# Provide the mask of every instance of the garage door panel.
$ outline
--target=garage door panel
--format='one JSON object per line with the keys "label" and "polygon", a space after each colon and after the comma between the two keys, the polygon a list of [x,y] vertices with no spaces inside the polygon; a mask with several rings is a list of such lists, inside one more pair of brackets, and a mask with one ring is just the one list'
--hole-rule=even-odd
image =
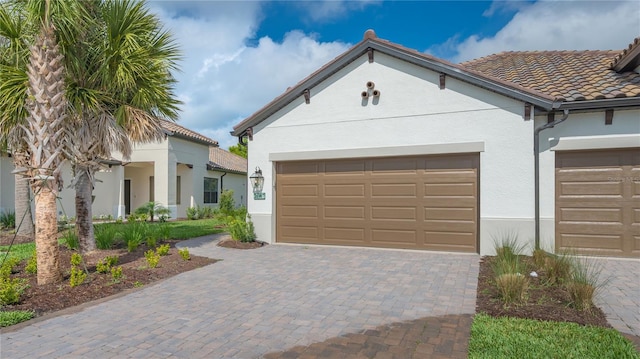
{"label": "garage door panel", "polygon": [[360,198],[364,198],[365,194],[365,184],[360,183],[358,184],[327,184],[323,186],[324,190],[324,196],[329,197],[341,197]]}
{"label": "garage door panel", "polygon": [[365,206],[347,206],[349,205],[341,206],[334,205],[332,206],[324,206],[324,218],[327,219],[353,220],[361,220],[365,218]]}
{"label": "garage door panel", "polygon": [[365,241],[365,230],[362,228],[349,228],[329,227],[325,227],[324,230],[325,238],[330,241],[336,242],[337,241],[342,241],[352,243],[356,243]]}
{"label": "garage door panel", "polygon": [[371,230],[371,243],[379,245],[384,244],[388,244],[392,246],[396,244],[402,244],[416,246],[417,242],[417,235],[416,230],[402,230],[398,229],[394,230],[390,229],[377,229],[375,228]]}
{"label": "garage door panel", "polygon": [[[276,173],[277,241],[290,242],[440,250],[477,252],[477,208],[478,154],[446,156],[446,161],[437,156],[424,156],[393,158],[375,158],[351,160],[328,160],[312,161],[316,166],[295,166],[295,170],[287,171],[288,162],[277,163],[276,169],[284,169],[285,173]],[[317,207],[318,217],[314,219],[311,210],[303,206]],[[316,174],[300,174],[303,169],[317,169]],[[425,195],[425,189],[432,185],[432,195]],[[433,159],[437,162],[430,170],[425,170]],[[477,167],[465,169],[463,162]],[[298,206],[302,211],[293,214]],[[426,232],[433,232],[429,237],[425,237]],[[298,240],[294,237],[298,234],[302,237]]]}
{"label": "garage door panel", "polygon": [[474,208],[468,207],[423,207],[425,220],[457,220],[474,221],[477,216]]}
{"label": "garage door panel", "polygon": [[297,217],[304,218],[317,219],[319,214],[318,206],[304,205],[284,205],[280,208],[283,217]]}
{"label": "garage door panel", "polygon": [[315,184],[292,184],[288,185],[282,185],[282,197],[317,197],[319,193],[319,186]]}
{"label": "garage door panel", "polygon": [[454,248],[463,248],[472,249],[469,247],[469,243],[471,243],[474,236],[474,232],[447,232],[429,231],[425,231],[424,234],[426,243],[433,246],[438,246],[444,250],[455,250]]}
{"label": "garage door panel", "polygon": [[637,238],[640,234],[636,232],[640,218],[634,203],[638,203],[640,189],[633,174],[640,173],[640,148],[632,149],[556,153],[556,246],[559,250],[568,249],[585,254],[618,256],[625,257],[640,257],[640,252],[637,248]]}
{"label": "garage door panel", "polygon": [[417,195],[417,184],[413,183],[380,183],[376,184],[371,184],[371,198],[384,197],[402,197],[415,198]]}
{"label": "garage door panel", "polygon": [[315,177],[315,174],[319,172],[319,163],[309,162],[297,162],[295,163],[289,163],[285,166],[279,165],[277,168],[277,173],[290,175],[291,177],[295,176],[304,177]]}

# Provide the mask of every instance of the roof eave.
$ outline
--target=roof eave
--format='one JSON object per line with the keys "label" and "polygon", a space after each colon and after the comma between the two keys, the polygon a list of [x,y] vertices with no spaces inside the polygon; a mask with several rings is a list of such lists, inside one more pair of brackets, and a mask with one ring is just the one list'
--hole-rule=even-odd
{"label": "roof eave", "polygon": [[212,146],[216,147],[220,145],[217,142],[213,141],[208,141],[200,139],[190,136],[178,133],[179,132],[174,132],[166,131],[168,135],[173,137],[182,139],[201,144],[209,146]]}
{"label": "roof eave", "polygon": [[640,108],[640,97],[626,97],[624,98],[602,99],[598,100],[576,101],[561,103],[556,110],[564,110],[564,109],[576,111],[590,110],[613,109]]}

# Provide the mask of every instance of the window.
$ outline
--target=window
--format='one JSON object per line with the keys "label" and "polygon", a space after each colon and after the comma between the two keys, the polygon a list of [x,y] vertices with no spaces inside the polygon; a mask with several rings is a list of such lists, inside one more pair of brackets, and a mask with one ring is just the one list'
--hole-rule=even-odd
{"label": "window", "polygon": [[181,176],[177,176],[176,181],[176,204],[179,205],[181,204]]}
{"label": "window", "polygon": [[218,179],[214,178],[208,178],[204,177],[204,203],[218,203]]}

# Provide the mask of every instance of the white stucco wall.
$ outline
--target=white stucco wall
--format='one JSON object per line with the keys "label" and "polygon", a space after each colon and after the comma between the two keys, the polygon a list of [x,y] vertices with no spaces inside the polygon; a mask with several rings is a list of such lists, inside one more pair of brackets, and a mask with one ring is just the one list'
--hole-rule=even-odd
{"label": "white stucco wall", "polygon": [[[615,110],[612,125],[605,125],[605,111],[586,113],[571,113],[566,121],[550,129],[540,132],[540,189],[541,247],[552,251],[555,246],[554,236],[555,232],[555,155],[557,151],[624,148],[637,147],[640,152],[640,110]],[[536,127],[545,124],[547,120],[546,116],[536,117]]]}
{"label": "white stucco wall", "polygon": [[228,173],[222,177],[221,190],[234,190],[234,201],[237,207],[247,205],[247,183],[248,179],[247,175],[241,174],[232,173]]}
{"label": "white stucco wall", "polygon": [[[376,52],[374,63],[368,63],[366,56],[361,57],[311,91],[311,104],[305,104],[302,96],[254,128],[254,140],[249,143],[249,168],[262,167],[265,183],[273,184],[273,159],[300,158],[307,154],[309,158],[322,158],[324,154],[333,155],[332,150],[349,150],[355,157],[360,152],[369,156],[385,155],[391,152],[414,154],[417,147],[424,153],[446,153],[459,148],[475,147],[468,144],[481,144],[480,158],[480,249],[482,254],[492,253],[494,237],[499,239],[501,234],[519,232],[522,240],[533,240],[534,197],[533,184],[533,121],[523,119],[524,103],[467,84],[447,77],[445,90],[440,90],[438,74]],[[249,197],[249,210],[255,223],[258,239],[273,243],[275,236],[274,198],[273,187],[265,186],[266,200],[258,202]],[[377,99],[362,101],[360,95],[367,81],[373,81],[382,95]]]}

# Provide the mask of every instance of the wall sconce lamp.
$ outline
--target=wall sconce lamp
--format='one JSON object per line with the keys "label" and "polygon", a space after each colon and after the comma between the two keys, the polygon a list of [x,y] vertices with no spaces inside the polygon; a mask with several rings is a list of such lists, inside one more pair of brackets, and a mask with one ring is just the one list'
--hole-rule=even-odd
{"label": "wall sconce lamp", "polygon": [[266,198],[266,194],[263,192],[264,180],[261,169],[257,166],[255,172],[249,177],[253,190],[254,200],[263,200]]}

